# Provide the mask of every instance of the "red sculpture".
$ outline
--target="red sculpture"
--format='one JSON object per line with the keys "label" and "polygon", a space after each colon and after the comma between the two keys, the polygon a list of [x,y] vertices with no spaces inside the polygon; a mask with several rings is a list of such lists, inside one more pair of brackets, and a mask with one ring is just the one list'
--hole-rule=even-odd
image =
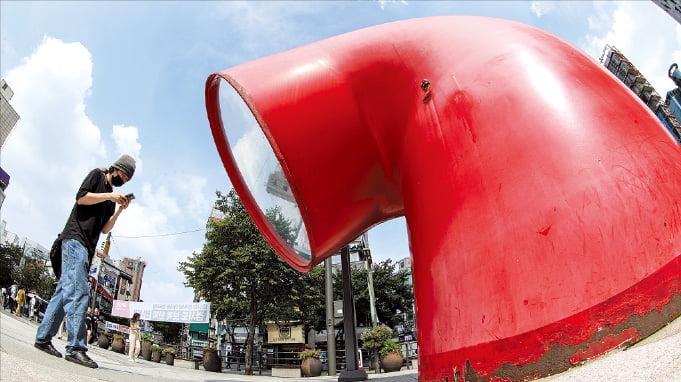
{"label": "red sculpture", "polygon": [[[551,34],[520,23],[486,17],[450,16],[407,20],[364,29],[249,62],[209,76],[206,86],[206,107],[217,147],[233,184],[260,230],[279,254],[296,269],[306,271],[376,224],[404,214],[409,231],[417,318],[420,380],[521,380],[555,374],[616,347],[635,342],[669,322],[681,312],[681,148],[653,115],[624,85],[585,54]],[[267,211],[276,205],[296,228],[295,239],[280,237]],[[269,149],[269,159],[259,156]]]}

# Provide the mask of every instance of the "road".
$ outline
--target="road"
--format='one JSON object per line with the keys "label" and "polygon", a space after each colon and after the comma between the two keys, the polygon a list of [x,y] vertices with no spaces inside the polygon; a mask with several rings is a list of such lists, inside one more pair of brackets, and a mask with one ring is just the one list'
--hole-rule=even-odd
{"label": "road", "polygon": [[[247,376],[233,372],[214,373],[181,366],[182,361],[176,361],[176,367],[141,360],[136,363],[129,362],[126,355],[94,347],[87,354],[99,364],[99,369],[90,369],[46,354],[34,348],[33,344],[37,325],[25,318],[18,318],[0,308],[0,381],[73,382],[90,382],[101,381],[124,382],[175,381],[226,381],[249,382],[257,381],[286,382],[336,381],[338,377],[294,378],[273,377],[268,375],[256,376]],[[681,382],[681,318],[678,318],[662,330],[626,350],[615,350],[600,358],[557,375],[539,379],[540,382]],[[383,382],[412,382],[417,380],[417,370],[404,370],[396,373],[369,374],[369,380],[379,379]],[[66,342],[55,338],[52,344],[63,353]]]}

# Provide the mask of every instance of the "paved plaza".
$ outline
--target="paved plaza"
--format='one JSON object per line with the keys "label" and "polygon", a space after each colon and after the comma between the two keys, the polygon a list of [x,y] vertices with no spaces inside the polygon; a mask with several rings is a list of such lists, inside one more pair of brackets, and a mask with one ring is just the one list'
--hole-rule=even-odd
{"label": "paved plaza", "polygon": [[[311,382],[316,381],[336,381],[338,377],[286,378],[263,375],[248,376],[228,371],[217,373],[195,370],[189,362],[177,360],[174,366],[140,360],[135,363],[128,361],[126,355],[94,347],[87,354],[99,364],[99,369],[90,369],[46,354],[32,347],[37,325],[26,318],[18,318],[0,308],[0,381],[72,382],[109,381],[113,382],[162,381],[238,381],[242,382],[265,381]],[[601,358],[558,375],[540,379],[539,382],[681,382],[681,319],[677,319],[659,332],[624,351],[616,350]],[[369,379],[384,382],[412,382],[418,379],[418,370],[403,370],[395,373],[369,374]],[[63,354],[66,342],[55,338],[52,343]]]}

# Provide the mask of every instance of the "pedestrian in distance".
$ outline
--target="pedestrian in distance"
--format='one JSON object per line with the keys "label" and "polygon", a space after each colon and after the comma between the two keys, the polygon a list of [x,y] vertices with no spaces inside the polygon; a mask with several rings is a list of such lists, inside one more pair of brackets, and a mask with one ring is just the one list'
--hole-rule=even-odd
{"label": "pedestrian in distance", "polygon": [[141,328],[140,323],[140,313],[134,313],[132,317],[130,322],[129,345],[129,361],[136,362],[137,359],[141,350],[140,335]]}
{"label": "pedestrian in distance", "polygon": [[37,297],[35,294],[31,297],[29,305],[29,319],[33,320],[33,321],[37,322],[37,304],[38,302]]}
{"label": "pedestrian in distance", "polygon": [[17,302],[17,307],[15,312],[15,316],[20,317],[22,316],[23,305],[24,305],[26,296],[24,288],[20,285],[19,287],[16,300]]}
{"label": "pedestrian in distance", "polygon": [[7,289],[3,287],[0,292],[0,305],[4,308],[2,309],[7,309],[6,306],[7,306],[8,298],[8,294]]}
{"label": "pedestrian in distance", "polygon": [[85,320],[87,338],[86,342],[88,345],[91,344],[92,334],[92,320],[93,318],[91,308],[89,305],[87,308]]}
{"label": "pedestrian in distance", "polygon": [[100,316],[99,309],[98,307],[95,307],[92,316],[92,335],[93,339],[92,340],[93,342],[97,340],[99,336],[98,330],[99,324],[102,320]]}
{"label": "pedestrian in distance", "polygon": [[16,300],[18,292],[18,287],[16,284],[12,284],[10,288],[10,294],[9,307],[10,311],[14,311],[16,308]]}
{"label": "pedestrian in distance", "polygon": [[42,322],[37,331],[34,346],[39,349],[57,357],[63,356],[50,342],[56,334],[65,315],[68,334],[65,360],[92,368],[98,368],[97,363],[88,357],[87,350],[85,321],[86,309],[89,304],[88,271],[100,234],[105,234],[111,231],[120,215],[129,205],[132,195],[125,196],[112,188],[122,186],[132,178],[135,170],[135,161],[130,155],[123,155],[108,169],[102,168],[94,169],[86,176],[76,194],[76,202],[58,239],[61,240],[61,254],[61,277],[49,303]]}

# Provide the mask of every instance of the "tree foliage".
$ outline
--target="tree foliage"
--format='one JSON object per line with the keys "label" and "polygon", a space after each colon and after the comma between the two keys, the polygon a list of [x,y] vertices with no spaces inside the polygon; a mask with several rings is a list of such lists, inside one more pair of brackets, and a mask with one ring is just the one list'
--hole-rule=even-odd
{"label": "tree foliage", "polygon": [[[20,265],[16,266],[11,273],[11,277],[17,284],[21,285],[28,291],[35,291],[42,299],[49,300],[54,292],[55,288],[55,281],[52,277],[42,261],[32,256],[24,256],[22,261],[20,261]],[[15,246],[19,251],[19,255],[21,258],[21,249]],[[14,249],[9,251],[15,251]],[[15,256],[16,254],[10,255]]]}
{"label": "tree foliage", "polygon": [[[211,303],[211,312],[213,317],[219,320],[228,319],[246,319],[248,331],[246,342],[246,374],[252,374],[252,352],[256,327],[262,327],[266,321],[284,322],[303,321],[309,320],[311,306],[322,303],[308,294],[313,287],[310,277],[293,269],[278,257],[262,236],[246,211],[235,191],[231,190],[227,195],[217,191],[216,208],[224,214],[224,219],[210,223],[206,236],[207,241],[201,252],[195,253],[185,262],[181,262],[178,268],[186,277],[185,285],[200,291],[203,298]],[[268,216],[286,241],[292,241],[294,236],[287,220],[283,218],[278,210],[267,211]]]}
{"label": "tree foliage", "polygon": [[[246,341],[246,374],[252,374],[252,352],[256,327],[264,327],[264,322],[299,322],[318,331],[325,329],[324,266],[315,267],[308,273],[299,273],[278,257],[262,236],[246,211],[235,191],[225,194],[217,192],[216,208],[223,213],[223,219],[209,224],[206,243],[200,252],[194,253],[185,262],[181,262],[178,268],[186,277],[185,285],[194,288],[206,301],[211,302],[211,314],[213,318],[235,322],[245,322],[248,330]],[[390,259],[374,265],[373,275],[377,314],[380,322],[393,327],[404,319],[398,312],[410,312],[414,297],[411,287],[407,285],[408,273],[398,270]],[[352,270],[353,286],[359,325],[370,326],[369,297],[367,282],[367,270]],[[294,240],[294,233],[288,222],[277,209],[266,211],[267,218],[276,228],[284,240],[290,243]],[[342,300],[342,274],[334,271],[334,299]]]}
{"label": "tree foliage", "polygon": [[[406,271],[398,271],[390,258],[373,265],[373,279],[377,317],[379,322],[393,328],[404,321],[404,316],[398,312],[411,312],[413,301],[413,290],[407,283],[409,275]],[[370,303],[370,298],[368,286],[368,271],[364,269],[352,269],[352,282],[357,322],[361,326],[371,326]],[[334,276],[334,298],[339,300],[343,298],[342,274],[338,271]]]}
{"label": "tree foliage", "polygon": [[5,287],[9,286],[14,282],[13,277],[14,272],[18,269],[20,264],[22,255],[23,253],[20,247],[10,244],[2,244],[0,247],[0,287]]}
{"label": "tree foliage", "polygon": [[166,322],[156,321],[150,321],[154,331],[160,332],[163,337],[164,342],[168,344],[175,344],[179,342],[180,337],[180,333],[182,329],[183,325],[182,323]]}

